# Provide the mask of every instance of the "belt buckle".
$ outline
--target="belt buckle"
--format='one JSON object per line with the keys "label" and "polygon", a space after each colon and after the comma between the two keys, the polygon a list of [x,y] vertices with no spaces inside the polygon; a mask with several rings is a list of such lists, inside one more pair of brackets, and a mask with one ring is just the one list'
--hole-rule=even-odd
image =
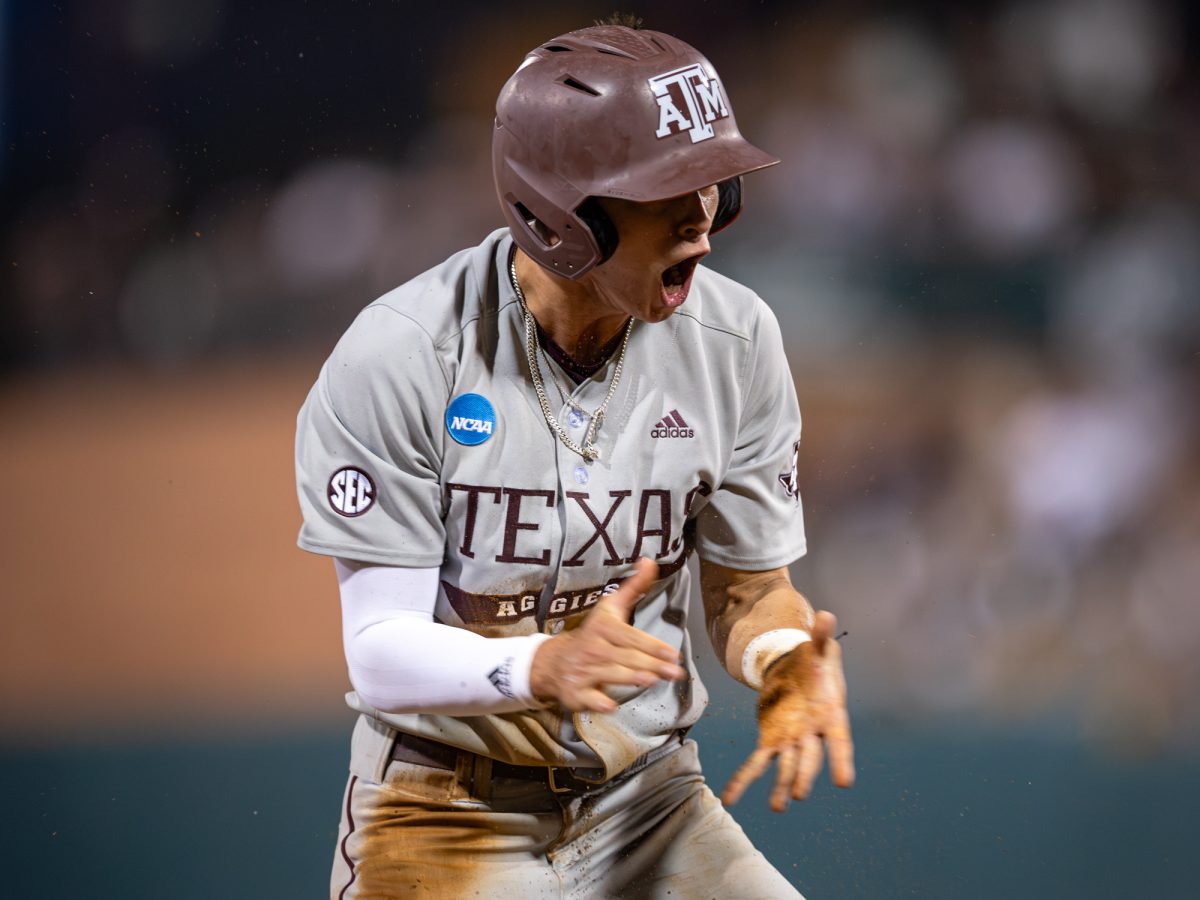
{"label": "belt buckle", "polygon": [[553,793],[560,794],[573,792],[574,788],[567,786],[558,786],[556,779],[556,772],[561,772],[566,773],[566,777],[573,778],[568,768],[548,767],[547,774],[548,786]]}
{"label": "belt buckle", "polygon": [[[556,794],[579,793],[585,793],[600,786],[601,782],[593,782],[580,777],[570,767],[547,767],[547,780],[550,790]],[[560,784],[560,780],[565,783]]]}

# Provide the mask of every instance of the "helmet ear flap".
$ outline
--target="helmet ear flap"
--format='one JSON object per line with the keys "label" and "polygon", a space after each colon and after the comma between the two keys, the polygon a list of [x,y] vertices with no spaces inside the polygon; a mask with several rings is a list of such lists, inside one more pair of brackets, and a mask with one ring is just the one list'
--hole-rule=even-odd
{"label": "helmet ear flap", "polygon": [[710,234],[718,232],[733,222],[741,212],[742,206],[743,189],[742,176],[739,175],[731,179],[718,183],[718,202],[717,207],[710,230]]}
{"label": "helmet ear flap", "polygon": [[575,211],[576,217],[586,224],[592,233],[600,252],[600,257],[597,264],[607,261],[615,252],[618,242],[618,233],[614,224],[595,197],[588,197]]}
{"label": "helmet ear flap", "polygon": [[[600,256],[596,264],[600,264],[611,258],[618,245],[618,232],[612,221],[595,197],[589,197],[575,210],[575,216],[587,226],[595,240],[600,252]],[[718,184],[718,204],[709,233],[714,233],[731,224],[741,212],[743,191],[741,175]]]}

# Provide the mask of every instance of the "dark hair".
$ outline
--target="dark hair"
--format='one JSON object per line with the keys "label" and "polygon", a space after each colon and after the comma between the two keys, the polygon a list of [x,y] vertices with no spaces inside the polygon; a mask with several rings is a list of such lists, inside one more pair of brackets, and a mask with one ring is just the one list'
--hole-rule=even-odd
{"label": "dark hair", "polygon": [[643,19],[631,12],[623,12],[615,11],[606,19],[594,21],[596,26],[621,26],[636,30],[640,29],[643,24]]}

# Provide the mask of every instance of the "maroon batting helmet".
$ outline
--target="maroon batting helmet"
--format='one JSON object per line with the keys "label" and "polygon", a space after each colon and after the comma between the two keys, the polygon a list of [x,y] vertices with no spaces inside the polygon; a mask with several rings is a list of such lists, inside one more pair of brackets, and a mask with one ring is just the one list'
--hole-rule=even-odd
{"label": "maroon batting helmet", "polygon": [[712,232],[729,224],[741,210],[741,176],[780,161],[746,141],[738,130],[723,87],[709,61],[683,41],[660,32],[605,25],[574,31],[553,39],[531,52],[499,93],[493,143],[493,171],[499,199],[515,243],[545,269],[575,279],[612,255],[618,239],[613,225],[593,197],[648,201],[677,197],[717,183],[722,190]]}

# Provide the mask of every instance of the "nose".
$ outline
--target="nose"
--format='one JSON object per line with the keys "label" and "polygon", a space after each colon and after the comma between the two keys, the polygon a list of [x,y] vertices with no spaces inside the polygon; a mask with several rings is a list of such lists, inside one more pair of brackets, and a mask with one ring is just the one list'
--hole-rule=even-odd
{"label": "nose", "polygon": [[681,210],[677,228],[678,235],[683,239],[689,241],[697,241],[707,235],[711,228],[718,204],[718,190],[715,184],[680,198]]}

